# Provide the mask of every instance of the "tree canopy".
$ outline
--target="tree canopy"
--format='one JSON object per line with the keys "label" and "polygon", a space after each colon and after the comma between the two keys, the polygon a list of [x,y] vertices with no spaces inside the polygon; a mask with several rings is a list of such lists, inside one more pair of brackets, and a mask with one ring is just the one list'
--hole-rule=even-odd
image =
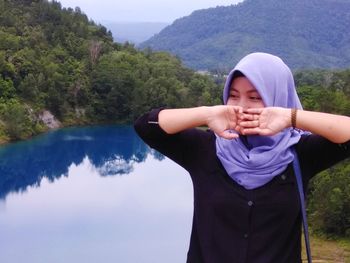
{"label": "tree canopy", "polygon": [[[25,138],[39,132],[44,128],[37,117],[42,110],[50,110],[64,125],[107,122],[131,122],[135,117],[151,107],[196,105],[201,103],[212,104],[217,102],[217,84],[208,77],[199,75],[184,66],[178,58],[163,52],[154,52],[150,50],[139,51],[132,45],[128,43],[121,44],[113,42],[112,34],[103,26],[93,22],[78,8],[63,8],[59,2],[42,0],[34,1],[14,1],[0,0],[0,140]],[[205,94],[197,93],[197,97],[188,96],[191,88],[196,81],[201,84],[199,89]],[[27,128],[22,129],[20,125],[12,124],[16,120]]]}

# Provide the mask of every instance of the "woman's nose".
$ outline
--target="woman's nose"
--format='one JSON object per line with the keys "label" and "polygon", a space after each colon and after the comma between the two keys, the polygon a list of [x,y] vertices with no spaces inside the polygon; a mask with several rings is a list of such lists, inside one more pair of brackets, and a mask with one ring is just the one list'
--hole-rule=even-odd
{"label": "woman's nose", "polygon": [[237,103],[237,106],[239,106],[243,108],[244,109],[248,108],[247,107],[247,104],[245,100],[242,98],[240,98]]}

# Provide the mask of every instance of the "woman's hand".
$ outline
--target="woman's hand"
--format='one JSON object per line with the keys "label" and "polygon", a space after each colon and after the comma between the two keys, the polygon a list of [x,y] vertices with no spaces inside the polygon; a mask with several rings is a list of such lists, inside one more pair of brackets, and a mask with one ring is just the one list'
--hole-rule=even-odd
{"label": "woman's hand", "polygon": [[[239,137],[238,133],[241,133],[240,123],[242,119],[243,113],[243,108],[238,106],[221,105],[217,106],[210,107],[209,114],[207,120],[207,126],[212,130],[218,135],[226,139],[233,139]],[[232,131],[238,132],[236,133]]]}
{"label": "woman's hand", "polygon": [[253,108],[245,110],[243,115],[241,117],[240,126],[240,130],[242,134],[247,135],[251,135],[255,134],[267,136],[274,135],[286,128],[291,126],[291,116],[290,109],[277,107],[268,107],[264,108]]}

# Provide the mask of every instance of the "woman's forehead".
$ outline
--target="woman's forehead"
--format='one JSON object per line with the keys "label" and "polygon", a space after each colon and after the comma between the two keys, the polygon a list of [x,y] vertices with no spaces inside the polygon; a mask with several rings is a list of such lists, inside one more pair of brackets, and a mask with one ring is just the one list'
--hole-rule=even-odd
{"label": "woman's forehead", "polygon": [[239,76],[241,77],[237,77],[232,80],[230,88],[230,91],[243,91],[249,93],[254,92],[258,92],[258,91],[254,86],[249,80],[249,79],[243,76]]}

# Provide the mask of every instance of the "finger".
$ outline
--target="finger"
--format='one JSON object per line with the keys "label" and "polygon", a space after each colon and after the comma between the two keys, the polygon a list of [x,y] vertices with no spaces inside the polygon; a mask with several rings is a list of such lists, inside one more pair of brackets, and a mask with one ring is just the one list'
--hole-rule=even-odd
{"label": "finger", "polygon": [[244,112],[244,113],[257,114],[261,114],[264,109],[265,108],[248,108],[250,109],[246,109]]}
{"label": "finger", "polygon": [[252,128],[259,127],[259,120],[255,120],[253,121],[241,121],[239,125],[244,128]]}
{"label": "finger", "polygon": [[255,128],[248,128],[242,129],[242,134],[245,135],[252,135],[261,134],[261,129],[257,127]]}
{"label": "finger", "polygon": [[237,106],[227,105],[228,109],[229,107],[230,112],[237,114],[242,113],[243,113],[243,108],[239,106]]}
{"label": "finger", "polygon": [[242,130],[241,132],[242,128],[239,124],[237,126],[236,124],[235,130],[238,134],[242,134]]}
{"label": "finger", "polygon": [[231,131],[225,131],[217,134],[219,135],[217,136],[223,137],[221,138],[230,139],[228,140],[238,138],[239,136],[238,134],[230,132]]}
{"label": "finger", "polygon": [[236,108],[235,106],[231,106],[233,107],[230,107],[228,113],[229,113],[229,117],[231,118],[235,118],[235,119],[239,118],[240,115],[243,114],[242,109]]}
{"label": "finger", "polygon": [[236,113],[243,113],[243,108],[240,106],[233,106],[235,110]]}
{"label": "finger", "polygon": [[243,118],[241,117],[243,114],[243,108],[234,106],[233,113],[236,119]]}
{"label": "finger", "polygon": [[248,121],[258,120],[259,119],[259,115],[255,114],[242,114],[240,117],[241,120]]}

